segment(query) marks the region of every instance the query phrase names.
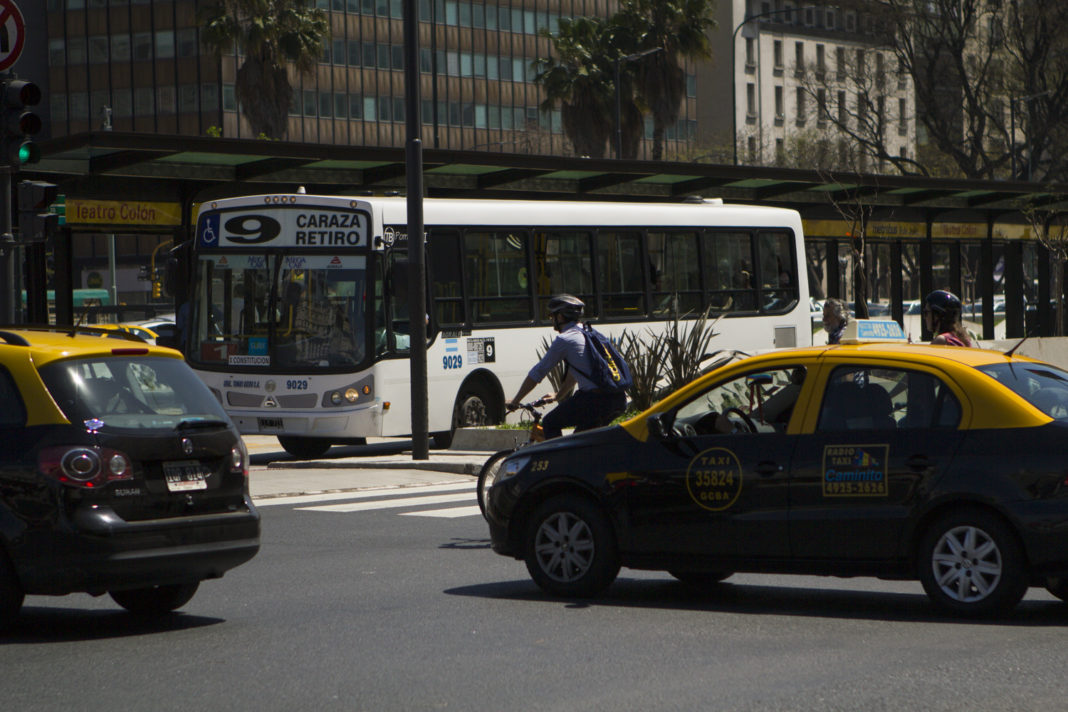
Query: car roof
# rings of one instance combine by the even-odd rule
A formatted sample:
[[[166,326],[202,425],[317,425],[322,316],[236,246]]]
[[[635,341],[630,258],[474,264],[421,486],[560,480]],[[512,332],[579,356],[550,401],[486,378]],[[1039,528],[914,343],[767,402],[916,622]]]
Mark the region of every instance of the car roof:
[[[7,355],[19,358],[23,355],[31,356],[36,367],[58,360],[90,356],[147,355],[170,357],[181,359],[181,354],[173,349],[152,345],[133,335],[120,329],[70,328],[38,328],[12,327],[0,329],[0,357]]]

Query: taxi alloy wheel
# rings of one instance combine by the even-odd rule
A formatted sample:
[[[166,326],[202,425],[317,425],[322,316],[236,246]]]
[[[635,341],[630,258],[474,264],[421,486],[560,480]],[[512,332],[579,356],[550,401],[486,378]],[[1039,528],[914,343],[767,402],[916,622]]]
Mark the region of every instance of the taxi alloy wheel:
[[[1007,612],[1019,602],[1027,588],[1023,554],[1013,532],[999,519],[986,511],[968,509],[942,517],[928,529],[921,544],[920,577],[925,590],[934,603],[947,611],[961,615],[978,616]]]
[[[526,565],[534,581],[544,590],[552,594],[567,597],[587,597],[599,594],[615,579],[620,567],[614,534],[608,518],[600,508],[584,498],[573,495],[562,495],[549,499],[537,509],[531,519],[526,542]]]
[[[161,585],[135,589],[108,591],[111,598],[121,606],[132,613],[142,615],[163,615],[179,608],[186,604],[195,594],[199,586],[199,582],[181,584]]]

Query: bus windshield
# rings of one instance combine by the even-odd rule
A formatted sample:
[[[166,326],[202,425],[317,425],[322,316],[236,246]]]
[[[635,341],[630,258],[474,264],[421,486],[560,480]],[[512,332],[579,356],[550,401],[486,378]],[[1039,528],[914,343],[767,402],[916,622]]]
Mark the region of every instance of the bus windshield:
[[[192,314],[188,314],[188,333],[191,340],[185,349],[190,361],[209,366],[264,368],[275,370],[322,368],[352,369],[368,357],[367,317],[368,313],[366,255],[344,254],[244,253],[201,253],[196,264]]]

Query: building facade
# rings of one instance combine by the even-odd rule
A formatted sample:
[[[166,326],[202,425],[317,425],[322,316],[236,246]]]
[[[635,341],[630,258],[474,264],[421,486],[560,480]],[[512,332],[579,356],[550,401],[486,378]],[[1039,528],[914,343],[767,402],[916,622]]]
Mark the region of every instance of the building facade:
[[[109,127],[119,131],[256,138],[240,113],[234,89],[236,74],[243,58],[237,54],[216,58],[201,45],[198,13],[205,0],[40,0],[47,3],[47,82],[42,78],[53,137]],[[584,16],[607,17],[616,7],[614,0],[419,0],[420,73],[424,146],[447,149],[496,151],[533,154],[571,155],[571,147],[562,130],[559,111],[543,112],[539,108],[544,96],[534,81],[533,61],[550,54],[550,41],[542,33],[555,29],[560,18]],[[402,0],[314,0],[314,5],[327,13],[332,34],[312,75],[290,77],[294,91],[286,140],[301,142],[402,147],[405,138]],[[665,156],[678,154],[696,135],[696,84],[691,67],[679,124],[668,133]],[[640,157],[648,157],[651,122]]]

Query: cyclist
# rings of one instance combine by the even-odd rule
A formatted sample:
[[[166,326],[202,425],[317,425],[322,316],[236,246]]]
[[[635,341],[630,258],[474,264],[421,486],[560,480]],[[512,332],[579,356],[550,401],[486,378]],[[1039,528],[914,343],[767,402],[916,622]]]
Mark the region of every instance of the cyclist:
[[[560,437],[563,427],[574,427],[576,432],[606,425],[626,409],[626,393],[603,393],[583,374],[590,371],[590,358],[586,352],[586,342],[582,332],[581,320],[584,310],[584,303],[573,295],[563,294],[552,298],[548,305],[554,328],[560,334],[553,341],[543,358],[530,370],[513,399],[505,403],[509,411],[517,409],[523,398],[563,359],[567,366],[564,380],[558,393],[545,396],[548,402],[560,402],[558,406],[544,417],[542,424],[546,438]],[[573,396],[566,397],[577,384],[578,390]]]
[[[961,322],[962,304],[956,296],[947,290],[935,290],[926,297],[923,304],[923,313],[925,325],[931,330],[934,335],[930,344],[938,344],[970,347],[974,345],[967,331]]]

